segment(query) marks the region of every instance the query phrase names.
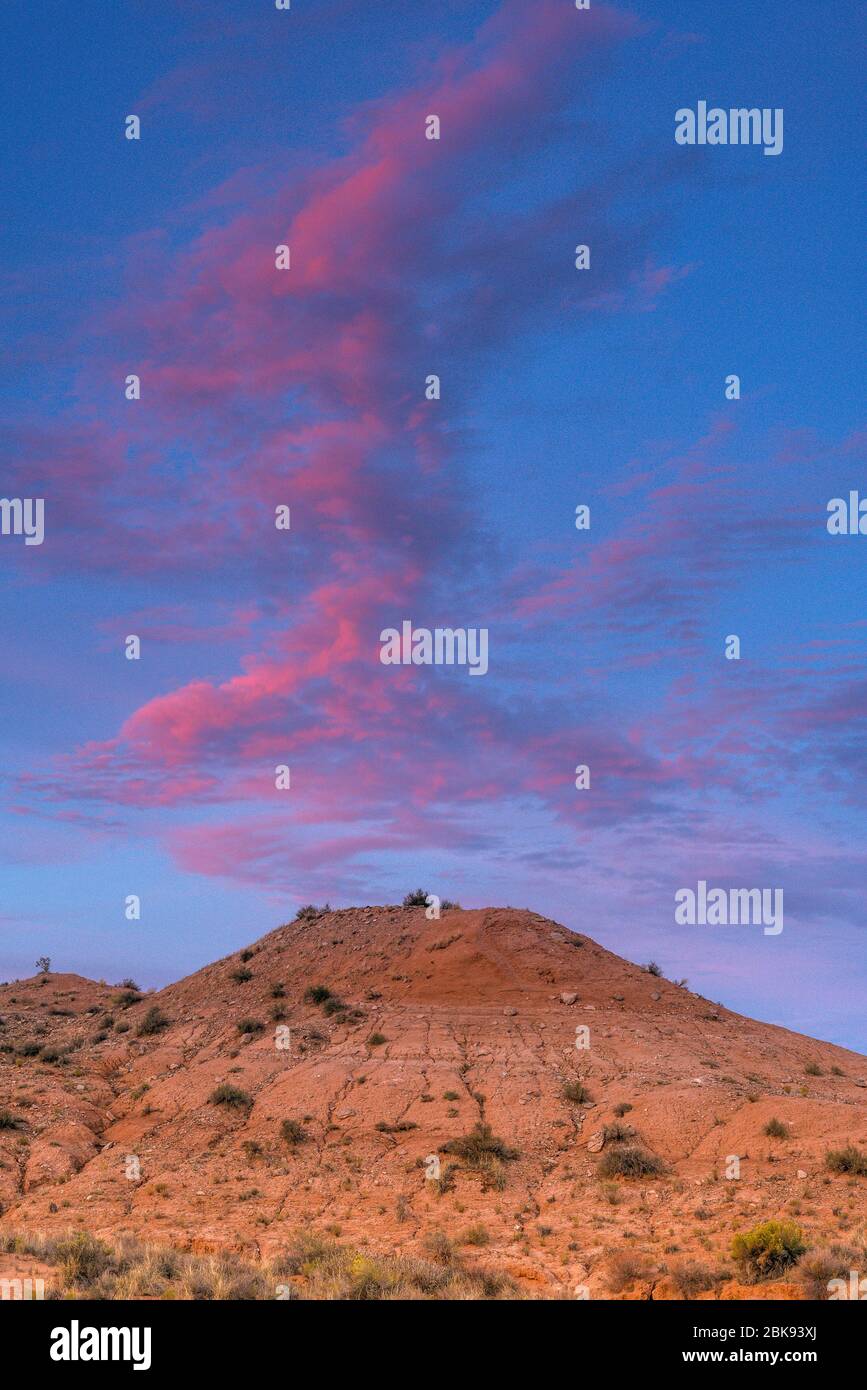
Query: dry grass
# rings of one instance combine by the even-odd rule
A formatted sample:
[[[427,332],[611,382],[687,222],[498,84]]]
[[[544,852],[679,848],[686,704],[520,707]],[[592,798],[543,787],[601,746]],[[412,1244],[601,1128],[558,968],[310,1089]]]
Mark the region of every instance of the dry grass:
[[[29,1255],[57,1270],[57,1280],[47,1289],[47,1298],[120,1301],[140,1298],[187,1301],[268,1300],[498,1300],[524,1297],[510,1279],[492,1271],[466,1266],[444,1237],[438,1237],[432,1258],[376,1256],[307,1235],[297,1240],[282,1254],[262,1265],[252,1265],[231,1254],[201,1256],[146,1245],[126,1238],[111,1246],[87,1233],[77,1232],[57,1237],[24,1234],[0,1237],[0,1252]]]

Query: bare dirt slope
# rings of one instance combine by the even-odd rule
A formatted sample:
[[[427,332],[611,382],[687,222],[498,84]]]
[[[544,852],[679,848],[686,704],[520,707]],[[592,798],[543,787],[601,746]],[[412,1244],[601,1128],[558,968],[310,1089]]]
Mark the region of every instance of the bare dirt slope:
[[[303,1228],[379,1253],[422,1251],[433,1232],[481,1246],[485,1264],[509,1273],[529,1293],[564,1298],[585,1284],[593,1297],[672,1297],[671,1271],[689,1259],[731,1275],[731,1235],[772,1217],[794,1216],[811,1244],[865,1243],[865,1179],[826,1171],[828,1149],[867,1144],[867,1061],[860,1055],[739,1016],[617,957],[590,940],[526,910],[449,911],[429,922],[423,908],[370,907],[343,910],[280,927],[244,951],[131,1004],[130,993],[69,974],[39,977],[0,987],[0,1230],[81,1228],[113,1240],[125,1233],[195,1251],[231,1249],[253,1259],[272,1256]],[[605,1157],[631,1142],[659,1157],[667,1171],[629,1180],[603,1176]],[[482,1122],[506,1150],[478,1160],[445,1149]],[[747,1289],[730,1279],[702,1297],[799,1296],[795,1283]],[[610,1274],[625,1252],[640,1266],[634,1281]],[[625,1104],[620,1122],[636,1134],[599,1142]],[[587,1088],[584,1103],[566,1098],[563,1087],[578,1080]],[[764,1127],[775,1118],[788,1128],[787,1138],[766,1137]],[[242,1093],[220,1104],[212,1097],[222,1084]],[[576,1029],[589,1028],[590,1050],[576,1049]],[[725,1177],[732,1155],[740,1159],[740,1178]],[[307,993],[318,985],[332,993],[317,1003]]]

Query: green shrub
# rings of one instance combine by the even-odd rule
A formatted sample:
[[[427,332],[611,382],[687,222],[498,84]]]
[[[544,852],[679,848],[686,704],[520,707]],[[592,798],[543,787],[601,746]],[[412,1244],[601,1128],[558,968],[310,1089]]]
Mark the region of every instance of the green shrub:
[[[422,906],[427,906],[427,899],[430,894],[425,890],[419,888],[412,891],[405,896],[402,903],[403,907]]]
[[[323,985],[315,985],[308,988],[304,994],[304,1002],[318,1005],[324,1003],[331,998],[331,990]]]
[[[758,1225],[747,1232],[736,1235],[731,1242],[731,1254],[744,1276],[751,1282],[771,1279],[783,1273],[794,1265],[806,1251],[801,1228],[792,1221],[771,1220]]]
[[[149,1036],[157,1034],[165,1030],[169,1025],[170,1021],[157,1006],[152,1006],[145,1015],[137,1030],[137,1036]]]

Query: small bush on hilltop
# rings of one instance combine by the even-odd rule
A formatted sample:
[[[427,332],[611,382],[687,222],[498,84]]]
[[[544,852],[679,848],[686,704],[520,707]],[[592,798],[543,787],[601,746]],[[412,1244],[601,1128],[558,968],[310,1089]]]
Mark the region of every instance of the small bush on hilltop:
[[[297,910],[295,921],[311,921],[331,911],[330,904],[326,903],[321,907],[311,904],[304,905]]]
[[[423,906],[427,905],[428,892],[419,888],[405,895],[402,905],[404,907]]]

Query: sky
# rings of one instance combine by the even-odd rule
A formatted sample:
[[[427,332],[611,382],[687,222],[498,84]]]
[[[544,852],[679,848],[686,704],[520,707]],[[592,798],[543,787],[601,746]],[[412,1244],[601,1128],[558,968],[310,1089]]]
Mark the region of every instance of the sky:
[[[418,886],[467,906],[531,907],[746,1014],[865,1050],[866,536],[828,534],[827,502],[866,487],[863,394],[861,7],[799,0],[642,0],[579,11],[567,0],[368,5],[345,0],[125,0],[5,4],[0,15],[6,79],[0,89],[3,497],[45,499],[44,543],[0,535],[3,761],[0,782],[0,977],[28,976],[42,953],[59,969],[158,987],[272,930],[305,903],[391,903]],[[417,627],[486,629],[490,668],[382,664],[380,632],[407,619]],[[674,113],[698,105],[783,109],[784,147],[677,145]],[[675,893],[708,887],[782,889],[785,929],[676,923]],[[576,269],[576,246],[590,246],[590,268]]]

